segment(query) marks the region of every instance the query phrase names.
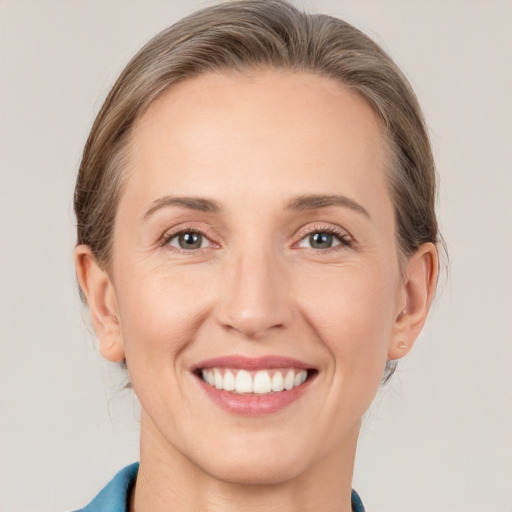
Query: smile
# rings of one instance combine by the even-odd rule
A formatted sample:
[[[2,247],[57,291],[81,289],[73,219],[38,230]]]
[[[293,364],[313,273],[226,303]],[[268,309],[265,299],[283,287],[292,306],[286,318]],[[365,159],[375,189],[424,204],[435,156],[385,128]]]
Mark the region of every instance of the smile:
[[[304,369],[267,369],[255,371],[250,371],[242,369],[220,368],[201,369],[201,375],[204,382],[217,389],[227,391],[236,394],[249,394],[260,395],[285,391],[289,391],[299,386],[305,382],[308,376],[308,371]]]
[[[277,412],[297,401],[306,394],[308,390],[319,375],[319,370],[304,362],[296,359],[278,356],[246,357],[239,355],[227,355],[200,362],[192,370],[206,395],[215,403],[223,409],[231,413],[254,416],[265,415]]]

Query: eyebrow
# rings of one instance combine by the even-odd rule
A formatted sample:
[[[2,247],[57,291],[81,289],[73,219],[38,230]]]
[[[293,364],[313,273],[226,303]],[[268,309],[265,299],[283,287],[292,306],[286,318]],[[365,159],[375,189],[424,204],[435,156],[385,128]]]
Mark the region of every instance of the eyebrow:
[[[142,220],[146,220],[159,210],[166,207],[175,206],[198,211],[209,212],[218,212],[221,210],[220,206],[216,201],[203,198],[187,197],[165,196],[154,201],[149,209],[145,213]]]
[[[297,211],[301,211],[319,209],[332,206],[339,206],[348,208],[369,218],[371,217],[364,207],[355,201],[345,196],[339,195],[328,195],[310,194],[296,197],[289,202],[286,209]],[[154,213],[163,208],[173,206],[177,206],[182,208],[205,212],[210,212],[217,213],[221,211],[219,203],[213,200],[204,198],[188,197],[164,196],[154,201],[143,217],[144,221],[151,217]]]
[[[287,207],[287,209],[299,211],[319,209],[332,206],[339,206],[350,209],[365,216],[370,219],[370,216],[367,210],[361,205],[355,201],[345,196],[339,195],[319,195],[312,194],[308,195],[302,195],[295,198],[290,201]]]

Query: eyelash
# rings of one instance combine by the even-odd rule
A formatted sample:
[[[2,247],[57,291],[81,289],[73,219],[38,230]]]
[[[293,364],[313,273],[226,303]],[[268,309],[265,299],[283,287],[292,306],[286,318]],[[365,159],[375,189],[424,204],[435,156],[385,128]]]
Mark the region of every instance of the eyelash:
[[[316,253],[327,254],[334,251],[352,247],[354,242],[352,237],[343,229],[331,226],[321,225],[316,225],[301,231],[299,241],[292,245],[301,247],[299,244],[306,238],[316,233],[327,234],[336,237],[340,243],[337,245],[323,249],[318,249],[310,247],[304,247],[304,249],[312,251]],[[192,233],[197,234],[205,238],[214,246],[221,246],[209,238],[207,234],[209,230],[205,232],[199,228],[192,226],[185,226],[173,231],[165,233],[161,238],[158,245],[169,249],[176,253],[189,255],[198,253],[209,248],[185,249],[169,245],[171,241],[180,235]]]
[[[346,231],[338,227],[323,225],[315,225],[305,229],[305,230],[301,232],[300,237],[299,244],[305,239],[310,236],[317,233],[332,235],[338,239],[339,245],[332,246],[324,249],[318,249],[305,247],[306,250],[315,251],[315,253],[324,254],[328,254],[335,251],[353,247],[354,240]]]
[[[210,239],[207,234],[209,230],[205,231],[193,226],[185,226],[170,232],[166,232],[159,241],[159,245],[179,254],[185,254],[187,255],[196,254],[200,251],[206,250],[208,248],[189,249],[185,249],[173,246],[170,245],[170,242],[181,235],[190,233],[197,234],[205,238],[213,245],[220,246],[211,240]]]

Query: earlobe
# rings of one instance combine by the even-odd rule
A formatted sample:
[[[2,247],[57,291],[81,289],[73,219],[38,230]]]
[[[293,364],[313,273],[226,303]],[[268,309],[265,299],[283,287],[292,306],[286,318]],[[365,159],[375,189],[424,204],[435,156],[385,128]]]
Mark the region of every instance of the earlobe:
[[[406,269],[404,286],[405,306],[402,305],[396,316],[394,331],[389,347],[388,358],[392,360],[401,358],[409,352],[422,329],[426,320],[436,289],[438,270],[438,254],[435,245],[431,243],[425,243],[409,258]]]
[[[121,333],[121,329],[114,287],[107,273],[99,264],[87,245],[78,245],[75,250],[75,267],[80,286],[87,300],[93,324],[99,343],[99,350],[103,357],[114,362],[118,362],[124,360],[124,350]]]

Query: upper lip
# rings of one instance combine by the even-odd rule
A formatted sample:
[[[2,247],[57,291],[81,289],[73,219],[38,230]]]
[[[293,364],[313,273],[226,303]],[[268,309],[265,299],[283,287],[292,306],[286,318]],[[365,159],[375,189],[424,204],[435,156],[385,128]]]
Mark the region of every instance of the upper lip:
[[[250,357],[238,355],[226,355],[205,360],[195,365],[192,369],[194,371],[201,369],[216,368],[232,368],[248,370],[269,369],[285,368],[308,369],[313,369],[312,366],[302,361],[292,358],[273,355],[257,357]]]

